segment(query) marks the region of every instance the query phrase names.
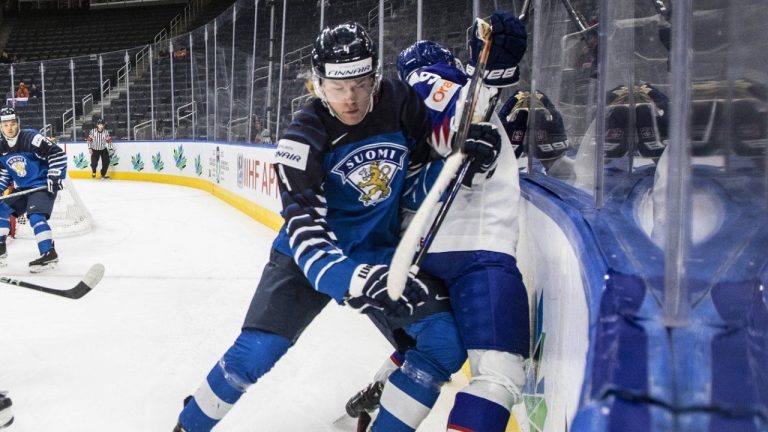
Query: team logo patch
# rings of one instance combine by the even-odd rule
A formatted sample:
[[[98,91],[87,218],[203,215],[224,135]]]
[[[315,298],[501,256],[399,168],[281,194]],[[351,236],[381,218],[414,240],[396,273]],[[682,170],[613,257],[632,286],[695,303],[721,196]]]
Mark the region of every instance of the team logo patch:
[[[19,177],[24,177],[27,175],[27,171],[26,167],[27,161],[24,157],[20,156],[14,156],[9,158],[7,162],[8,167],[14,171]]]
[[[374,205],[388,198],[391,194],[390,185],[398,170],[402,170],[407,148],[401,145],[390,143],[376,143],[361,147],[348,155],[333,168],[332,172],[340,176],[345,185],[351,185],[360,193],[359,200],[367,206]]]

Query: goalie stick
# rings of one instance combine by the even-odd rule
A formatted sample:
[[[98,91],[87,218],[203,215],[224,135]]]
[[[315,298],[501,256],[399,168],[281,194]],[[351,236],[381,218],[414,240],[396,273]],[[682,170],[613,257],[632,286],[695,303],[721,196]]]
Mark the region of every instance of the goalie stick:
[[[73,288],[62,290],[50,288],[19,280],[4,276],[0,276],[0,282],[30,289],[54,295],[71,299],[80,299],[91,291],[100,281],[104,275],[105,269],[103,264],[97,263],[92,266],[80,281]]]
[[[479,54],[477,62],[466,97],[463,104],[458,130],[453,142],[454,152],[447,159],[435,182],[407,228],[391,260],[387,289],[389,297],[394,300],[399,299],[403,292],[409,275],[414,276],[418,273],[422,261],[431,243],[447,213],[461,185],[461,181],[468,170],[470,161],[460,149],[466,139],[473,117],[490,49],[492,28],[486,21],[477,18],[477,36],[483,40],[483,47]],[[451,192],[440,207],[416,259],[412,259],[419,247],[419,243],[425,228],[429,223],[429,219],[441,196],[454,179]]]

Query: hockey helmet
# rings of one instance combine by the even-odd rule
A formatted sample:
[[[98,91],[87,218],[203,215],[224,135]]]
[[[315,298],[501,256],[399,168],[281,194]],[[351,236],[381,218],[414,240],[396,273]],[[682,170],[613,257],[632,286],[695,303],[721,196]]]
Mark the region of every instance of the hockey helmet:
[[[349,22],[331,27],[325,27],[315,41],[312,53],[312,75],[315,91],[320,98],[333,115],[337,115],[328,104],[328,97],[321,86],[322,80],[348,80],[361,78],[370,76],[374,79],[370,90],[368,112],[372,111],[374,98],[378,91],[381,78],[377,47],[362,25],[354,22]]]
[[[421,40],[401,51],[398,56],[396,65],[399,78],[404,81],[407,81],[409,75],[417,69],[435,64],[439,64],[458,65],[457,60],[449,50],[436,42],[428,40]]]
[[[15,121],[16,123],[15,129],[16,133],[12,136],[6,134],[5,126],[0,127],[0,132],[6,139],[10,140],[14,139],[18,136],[18,132],[20,127],[20,120],[14,109],[10,107],[6,107],[1,109],[0,110],[0,123],[4,123],[8,121]]]
[[[0,121],[5,121],[14,120],[18,121],[18,118],[14,108],[6,107],[1,109],[0,110]]]

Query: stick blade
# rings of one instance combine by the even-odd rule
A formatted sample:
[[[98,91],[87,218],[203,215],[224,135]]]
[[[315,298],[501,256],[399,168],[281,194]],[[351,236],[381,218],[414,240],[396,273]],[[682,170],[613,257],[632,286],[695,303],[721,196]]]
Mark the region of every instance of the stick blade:
[[[85,275],[82,280],[82,283],[86,285],[90,289],[94,288],[101,280],[105,272],[105,267],[102,263],[97,263],[92,266]]]

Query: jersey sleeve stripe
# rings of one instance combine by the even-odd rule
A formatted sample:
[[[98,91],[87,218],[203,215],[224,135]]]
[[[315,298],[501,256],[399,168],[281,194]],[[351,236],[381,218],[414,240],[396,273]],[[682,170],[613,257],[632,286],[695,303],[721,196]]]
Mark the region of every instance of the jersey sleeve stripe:
[[[330,262],[323,267],[320,271],[315,279],[314,287],[319,287],[320,280],[330,268],[347,259],[347,257],[343,255],[341,257],[335,260]]]

